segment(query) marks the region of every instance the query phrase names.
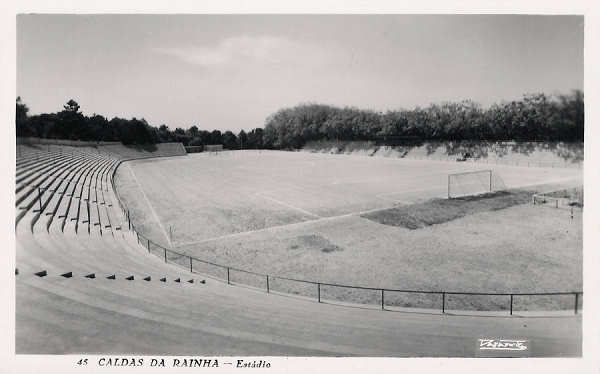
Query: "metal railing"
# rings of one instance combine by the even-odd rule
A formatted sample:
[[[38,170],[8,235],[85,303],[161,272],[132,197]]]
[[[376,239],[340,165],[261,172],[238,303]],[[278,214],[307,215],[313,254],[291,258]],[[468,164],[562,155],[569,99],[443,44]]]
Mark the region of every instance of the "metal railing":
[[[205,276],[231,284],[242,285],[263,289],[268,293],[273,292],[298,295],[313,298],[320,303],[324,302],[323,292],[325,288],[349,289],[355,291],[367,291],[376,295],[377,303],[382,310],[391,310],[385,307],[397,307],[399,302],[385,303],[396,294],[421,295],[421,298],[429,299],[429,304],[436,304],[441,313],[445,313],[450,310],[455,310],[448,307],[452,298],[484,296],[490,296],[494,298],[507,298],[498,310],[508,311],[511,316],[515,311],[515,299],[527,297],[567,297],[572,298],[572,311],[577,315],[581,308],[583,291],[556,292],[498,293],[449,291],[441,290],[419,290],[356,286],[299,279],[270,274],[255,272],[205,260],[169,249],[154,242],[139,232],[131,221],[129,212],[123,203],[114,184],[114,176],[121,163],[129,160],[121,160],[114,168],[111,177],[111,184],[119,205],[127,222],[128,228],[137,239],[138,243],[147,249],[149,253],[161,258],[166,263],[175,264]],[[344,302],[355,302],[351,296],[332,293],[333,300]],[[282,287],[282,283],[289,282],[294,283],[293,287]],[[375,304],[371,296],[369,304]],[[565,305],[565,300],[562,300],[561,304]],[[491,312],[493,309],[484,309]]]

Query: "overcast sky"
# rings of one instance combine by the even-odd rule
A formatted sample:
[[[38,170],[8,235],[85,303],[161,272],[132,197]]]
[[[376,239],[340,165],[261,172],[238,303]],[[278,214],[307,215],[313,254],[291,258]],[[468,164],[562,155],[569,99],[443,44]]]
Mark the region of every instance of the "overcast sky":
[[[410,108],[451,100],[472,99],[484,105],[517,98],[530,92],[567,93],[573,89],[583,89],[583,16],[464,16],[366,15],[358,16],[164,15],[20,15],[17,21],[17,93],[30,108],[30,113],[57,112],[70,97],[79,102],[85,114],[99,113],[108,117],[144,118],[152,125],[168,124],[170,128],[196,126],[205,129],[230,129],[235,131],[263,126],[266,117],[280,108],[308,102],[314,102],[379,110]]]

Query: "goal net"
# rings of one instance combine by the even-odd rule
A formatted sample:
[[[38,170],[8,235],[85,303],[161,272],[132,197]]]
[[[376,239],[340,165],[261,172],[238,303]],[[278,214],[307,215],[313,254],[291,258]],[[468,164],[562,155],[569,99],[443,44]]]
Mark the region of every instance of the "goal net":
[[[505,189],[506,187],[500,177],[491,170],[479,170],[481,171],[476,171],[448,174],[448,198],[462,197],[476,195]]]

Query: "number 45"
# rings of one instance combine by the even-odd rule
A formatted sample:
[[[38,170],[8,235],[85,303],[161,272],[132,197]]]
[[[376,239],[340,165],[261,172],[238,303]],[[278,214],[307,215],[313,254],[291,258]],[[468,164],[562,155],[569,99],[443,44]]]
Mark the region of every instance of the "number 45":
[[[86,358],[84,359],[80,359],[77,363],[78,365],[82,365],[83,366],[88,364],[88,359]]]

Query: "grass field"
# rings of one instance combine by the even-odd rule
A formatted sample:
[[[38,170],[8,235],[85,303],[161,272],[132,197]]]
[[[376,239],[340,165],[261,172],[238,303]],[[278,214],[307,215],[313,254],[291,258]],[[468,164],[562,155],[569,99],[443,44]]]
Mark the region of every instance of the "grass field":
[[[117,185],[137,228],[153,241],[200,258],[258,272],[324,282],[388,288],[481,292],[533,292],[582,290],[582,222],[579,214],[572,221],[567,213],[522,203],[499,210],[485,210],[414,230],[379,223],[361,216],[445,196],[448,173],[483,169],[478,164],[372,158],[355,156],[266,151],[260,152],[223,152],[218,156],[199,154],[163,159],[132,161],[121,166],[117,174]],[[565,185],[581,183],[581,170],[533,168],[489,165],[508,188],[546,184]],[[507,308],[506,300],[500,298],[452,297],[448,309]],[[373,292],[329,287],[322,290],[324,298],[376,303],[379,295]],[[414,295],[386,295],[388,305],[438,307],[439,300],[422,294]],[[551,300],[515,300],[516,308],[572,306],[571,300],[558,297]],[[309,286],[273,281],[272,289],[314,296],[315,290]],[[263,281],[240,273],[232,275],[236,281],[263,287]]]

